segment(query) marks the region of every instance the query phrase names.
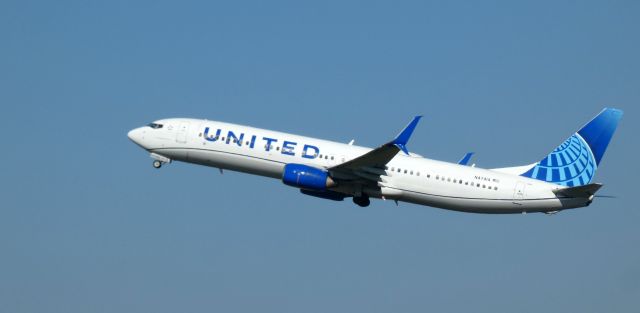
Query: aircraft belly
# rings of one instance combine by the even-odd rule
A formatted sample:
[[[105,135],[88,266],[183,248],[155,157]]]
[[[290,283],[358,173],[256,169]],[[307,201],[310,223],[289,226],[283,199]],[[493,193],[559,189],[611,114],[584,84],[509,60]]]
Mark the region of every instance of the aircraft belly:
[[[590,205],[592,201],[592,199],[586,198],[563,198],[559,200],[561,201],[562,209],[569,209],[583,207]]]
[[[545,212],[563,209],[561,202],[557,199],[552,198],[546,199],[532,199],[522,200],[517,202],[512,199],[497,199],[475,198],[455,197],[420,193],[409,191],[403,191],[402,201],[456,211],[476,213],[493,213],[498,214],[532,212]]]
[[[284,164],[249,155],[229,153],[221,151],[201,150],[190,150],[186,162],[235,171],[281,179]]]

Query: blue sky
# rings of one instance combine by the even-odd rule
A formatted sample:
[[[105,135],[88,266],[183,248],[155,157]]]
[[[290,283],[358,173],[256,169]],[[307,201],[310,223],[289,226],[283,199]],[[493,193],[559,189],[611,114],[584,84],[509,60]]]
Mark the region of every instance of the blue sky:
[[[636,1],[423,2],[335,1],[312,2],[110,1],[3,1],[0,5],[0,125],[5,143],[0,164],[0,312],[410,312],[636,312],[640,304],[640,213],[634,200],[638,172],[637,118],[640,99],[640,4]],[[408,149],[434,159],[457,161],[466,151],[475,151],[478,167],[496,167],[526,164],[540,159],[606,106],[620,107],[626,113],[595,178],[606,185],[600,193],[618,197],[597,200],[591,207],[550,216],[538,214],[499,216],[466,214],[407,204],[376,201],[368,209],[307,197],[276,180],[177,163],[155,171],[148,156],[125,137],[128,130],[158,118],[183,116],[227,121],[369,146],[380,144],[395,135],[414,115],[424,114]]]

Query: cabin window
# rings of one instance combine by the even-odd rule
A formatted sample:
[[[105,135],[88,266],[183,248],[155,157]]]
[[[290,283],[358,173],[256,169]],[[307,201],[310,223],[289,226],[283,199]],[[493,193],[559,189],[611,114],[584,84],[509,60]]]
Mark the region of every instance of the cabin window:
[[[451,182],[451,178],[447,178],[447,182]]]
[[[247,141],[246,140],[245,145],[249,145],[249,141]]]
[[[459,180],[459,184],[462,184],[464,182],[461,180]]]
[[[400,167],[399,169],[398,167],[397,172],[400,173],[401,171]]]
[[[331,160],[334,160],[334,156],[331,156]]]
[[[454,178],[453,183],[457,183],[457,180],[455,179]]]
[[[493,188],[495,189],[493,190],[496,190],[497,192],[498,188],[497,186]]]
[[[430,174],[427,174],[427,178],[430,178]]]
[[[416,175],[419,176],[420,176],[420,172],[417,172]]]
[[[279,145],[277,148],[276,146],[276,150],[279,151],[280,149]]]

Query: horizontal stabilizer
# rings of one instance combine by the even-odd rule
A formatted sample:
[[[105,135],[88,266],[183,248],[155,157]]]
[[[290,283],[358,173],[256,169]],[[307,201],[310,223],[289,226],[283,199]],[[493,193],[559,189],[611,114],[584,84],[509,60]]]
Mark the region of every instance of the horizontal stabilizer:
[[[556,195],[574,198],[588,198],[594,195],[603,185],[598,183],[592,183],[594,184],[589,184],[581,186],[574,187],[570,187],[562,189],[555,190]]]

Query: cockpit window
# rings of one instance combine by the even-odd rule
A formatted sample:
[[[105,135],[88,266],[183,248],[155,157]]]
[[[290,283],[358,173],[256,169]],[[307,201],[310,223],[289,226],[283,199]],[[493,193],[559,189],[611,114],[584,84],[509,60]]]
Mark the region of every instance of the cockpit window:
[[[146,126],[148,126],[154,129],[159,129],[163,127],[163,125],[161,124],[154,123],[150,123]]]

